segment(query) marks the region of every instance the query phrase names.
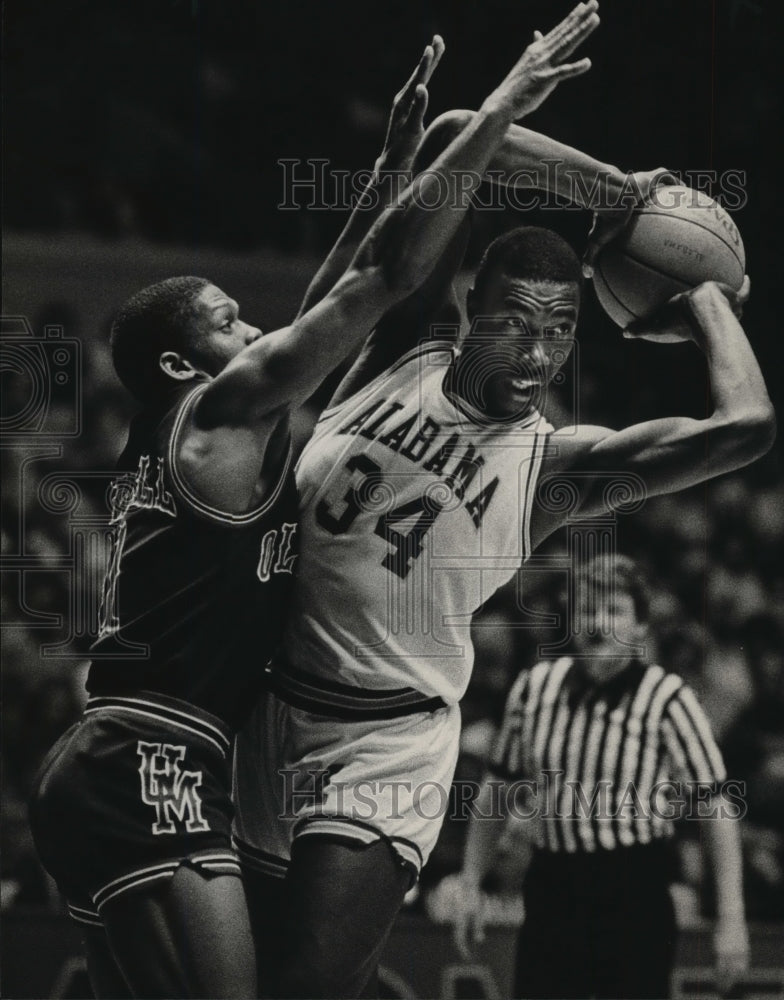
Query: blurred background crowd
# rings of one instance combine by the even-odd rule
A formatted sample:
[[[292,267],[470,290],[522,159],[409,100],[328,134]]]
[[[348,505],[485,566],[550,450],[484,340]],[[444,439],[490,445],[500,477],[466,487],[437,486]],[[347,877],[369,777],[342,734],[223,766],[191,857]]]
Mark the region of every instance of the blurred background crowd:
[[[106,338],[113,310],[138,287],[175,273],[204,273],[240,300],[243,316],[269,330],[291,319],[311,275],[347,218],[346,208],[306,208],[311,196],[324,207],[336,199],[330,184],[281,211],[290,198],[281,161],[323,159],[331,171],[370,168],[382,146],[389,104],[434,31],[443,33],[448,51],[430,87],[433,115],[450,107],[476,107],[537,28],[547,29],[571,4],[539,0],[399,0],[394,5],[234,0],[80,0],[67,4],[14,0],[5,9],[6,156],[4,338],[36,338],[46,384],[37,431],[19,434],[14,419],[27,408],[36,378],[23,366],[4,369],[3,584],[3,908],[59,901],[36,861],[26,822],[26,795],[46,749],[80,713],[85,661],[106,553],[106,484],[133,406],[112,373]],[[782,119],[775,0],[668,0],[646,5],[604,0],[602,26],[588,47],[595,69],[575,87],[564,86],[527,124],[630,170],[666,165],[694,181],[721,196],[725,172],[742,173],[741,199],[730,205],[745,241],[753,294],[744,322],[782,413],[780,277],[784,260],[780,183],[768,146]],[[746,783],[748,812],[744,825],[747,906],[750,918],[784,920],[784,479],[780,447],[750,469],[673,497],[658,499],[616,522],[619,549],[644,562],[654,582],[652,658],[686,676],[703,699],[732,776]],[[617,426],[671,412],[702,416],[709,405],[703,360],[690,344],[666,348],[623,342],[588,291],[573,372],[550,403],[553,418]],[[464,706],[465,731],[458,778],[479,779],[511,679],[537,661],[539,645],[558,640],[564,624],[541,624],[557,605],[559,574],[531,568],[498,595],[476,624],[477,666]],[[585,212],[504,207],[478,218],[469,264],[495,234],[519,222],[551,225],[581,250],[591,220]],[[699,848],[685,823],[676,858],[683,918],[711,912]],[[459,867],[464,824],[449,821],[415,902],[439,918],[438,882]],[[495,869],[496,889],[515,890],[527,849],[512,829]],[[303,440],[337,380],[332,376],[300,415],[298,433]],[[66,379],[56,382],[55,340],[44,343],[45,330],[63,330]],[[541,555],[562,556],[566,540],[559,534]]]

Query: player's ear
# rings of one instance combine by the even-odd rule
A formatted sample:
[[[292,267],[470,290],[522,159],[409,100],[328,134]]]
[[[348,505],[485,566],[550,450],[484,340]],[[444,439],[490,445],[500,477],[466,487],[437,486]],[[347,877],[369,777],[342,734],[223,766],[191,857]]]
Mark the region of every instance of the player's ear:
[[[166,351],[161,354],[159,360],[159,367],[169,376],[178,380],[187,380],[192,379],[201,373],[184,357],[177,352],[173,351]]]

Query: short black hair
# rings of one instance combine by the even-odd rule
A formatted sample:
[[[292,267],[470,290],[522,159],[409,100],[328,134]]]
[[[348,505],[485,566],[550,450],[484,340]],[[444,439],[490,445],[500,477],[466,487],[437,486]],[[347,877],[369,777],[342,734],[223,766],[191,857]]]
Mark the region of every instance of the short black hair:
[[[629,595],[634,603],[636,616],[639,622],[646,623],[649,618],[650,597],[646,571],[630,557],[616,553],[611,555],[593,557],[578,567],[577,572],[584,589],[590,589],[594,592],[605,593],[608,586],[608,577],[613,580],[615,592]]]
[[[480,296],[484,293],[489,277],[496,272],[532,281],[573,282],[581,287],[582,281],[581,262],[572,247],[560,235],[549,229],[533,226],[526,226],[513,229],[496,238],[487,248],[480,262],[474,284],[475,293]]]
[[[110,339],[114,367],[121,381],[141,402],[148,403],[155,400],[172,387],[171,381],[161,369],[159,363],[160,356],[165,350],[182,351],[186,348],[188,320],[194,315],[194,303],[205,287],[212,283],[207,279],[191,276],[170,278],[147,287],[132,296],[120,309],[112,325]]]

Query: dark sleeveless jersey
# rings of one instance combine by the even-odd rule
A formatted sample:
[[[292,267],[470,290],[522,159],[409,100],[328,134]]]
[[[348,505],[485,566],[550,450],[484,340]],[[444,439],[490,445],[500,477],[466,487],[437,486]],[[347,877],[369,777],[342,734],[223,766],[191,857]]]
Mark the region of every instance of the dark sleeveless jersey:
[[[279,643],[292,584],[296,550],[297,496],[290,451],[286,450],[277,482],[259,508],[244,514],[232,514],[213,508],[192,493],[177,465],[177,439],[206,383],[177,392],[168,407],[135,418],[110,493],[114,545],[105,583],[98,635],[86,687],[95,696],[146,690],[173,696],[208,710],[236,728],[243,724],[259,696],[266,664]]]

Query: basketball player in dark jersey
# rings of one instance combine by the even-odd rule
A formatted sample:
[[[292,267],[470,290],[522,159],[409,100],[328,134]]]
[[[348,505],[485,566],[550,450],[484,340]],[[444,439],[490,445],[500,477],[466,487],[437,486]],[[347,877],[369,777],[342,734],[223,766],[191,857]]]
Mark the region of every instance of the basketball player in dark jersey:
[[[296,553],[296,513],[287,420],[290,408],[303,401],[388,309],[411,294],[447,246],[464,213],[454,210],[461,176],[483,173],[511,123],[564,79],[587,70],[587,60],[564,62],[594,23],[581,4],[581,15],[566,21],[534,66],[523,57],[468,127],[373,226],[347,269],[330,291],[289,327],[267,335],[239,318],[238,303],[204,278],[174,278],[145,289],[124,305],[112,328],[112,349],[117,374],[145,407],[135,420],[110,494],[115,534],[84,718],[57,742],[41,768],[30,813],[38,851],[85,929],[88,963],[96,995],[253,997],[258,988],[246,902],[230,838],[229,753],[234,732],[244,721],[260,692],[265,665],[277,641]],[[420,73],[407,90],[411,115],[421,117],[427,97]]]

